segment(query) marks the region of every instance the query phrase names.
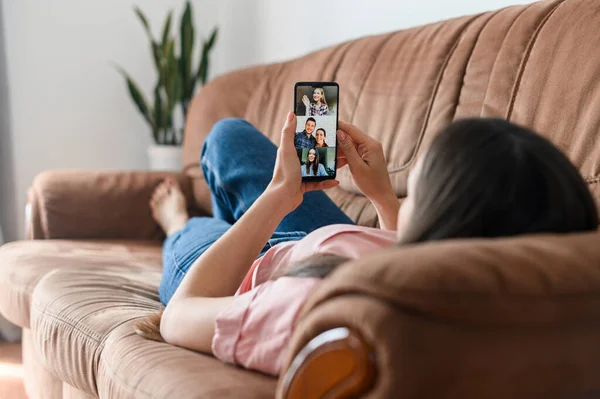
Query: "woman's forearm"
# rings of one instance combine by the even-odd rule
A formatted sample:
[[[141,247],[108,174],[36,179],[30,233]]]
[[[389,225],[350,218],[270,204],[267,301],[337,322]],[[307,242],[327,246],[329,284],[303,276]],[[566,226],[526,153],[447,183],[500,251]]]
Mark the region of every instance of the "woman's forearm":
[[[398,212],[399,212],[400,204],[397,198],[393,192],[389,193],[391,194],[385,196],[385,198],[379,198],[376,200],[371,199],[371,201],[376,210],[381,229],[386,230],[396,230],[397,226]]]
[[[234,299],[233,296],[252,263],[289,210],[289,206],[278,196],[276,191],[267,189],[241,218],[220,238],[193,263],[164,311],[159,329],[165,341],[171,344],[207,353],[212,353],[212,343],[215,332],[215,324],[219,314],[230,306]]]
[[[276,191],[267,189],[241,218],[220,238],[194,262],[176,291],[171,301],[189,297],[220,297],[233,295],[241,283],[249,268],[284,217],[290,212],[290,206],[278,196]]]

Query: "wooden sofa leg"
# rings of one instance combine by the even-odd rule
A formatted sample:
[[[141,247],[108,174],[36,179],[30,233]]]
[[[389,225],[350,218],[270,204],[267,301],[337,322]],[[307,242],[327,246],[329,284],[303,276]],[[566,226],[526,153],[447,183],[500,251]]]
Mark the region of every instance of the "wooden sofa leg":
[[[373,352],[366,343],[357,333],[345,328],[337,328],[322,333],[310,341],[295,358],[284,377],[283,384],[283,397],[287,399],[314,398],[346,398],[355,397],[369,390],[374,383],[376,374]]]

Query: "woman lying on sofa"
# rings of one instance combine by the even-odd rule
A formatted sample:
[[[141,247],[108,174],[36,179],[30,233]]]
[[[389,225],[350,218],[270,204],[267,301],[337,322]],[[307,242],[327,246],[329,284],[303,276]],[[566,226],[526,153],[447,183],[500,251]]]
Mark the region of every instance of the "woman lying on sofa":
[[[211,190],[214,217],[188,218],[184,198],[174,181],[164,181],[156,190],[151,200],[152,214],[168,235],[163,248],[164,271],[159,291],[166,310],[139,322],[136,328],[139,335],[217,356],[221,360],[274,375],[279,373],[297,313],[322,278],[338,265],[349,259],[356,259],[389,246],[453,238],[511,236],[529,233],[564,233],[597,229],[598,219],[594,200],[578,171],[563,154],[545,139],[522,127],[498,119],[472,119],[455,122],[442,131],[414,167],[408,180],[407,196],[401,208],[390,181],[381,144],[351,124],[340,122],[338,167],[348,166],[356,184],[377,210],[381,229],[357,226],[320,190],[336,186],[338,181],[302,182],[294,141],[295,115],[290,112],[283,128],[279,150],[247,121],[230,119],[217,122],[205,143],[201,158],[205,178]]]

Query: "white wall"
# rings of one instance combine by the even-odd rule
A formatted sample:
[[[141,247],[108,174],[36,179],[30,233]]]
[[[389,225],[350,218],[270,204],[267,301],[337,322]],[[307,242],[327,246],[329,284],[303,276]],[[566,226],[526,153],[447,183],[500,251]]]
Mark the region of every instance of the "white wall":
[[[110,61],[118,62],[145,88],[151,87],[154,77],[146,38],[132,11],[133,4],[137,4],[146,12],[157,33],[168,8],[177,7],[179,11],[184,0],[140,0],[135,2],[120,0],[85,1],[77,0],[4,0],[2,16],[8,90],[4,89],[5,81],[0,81],[0,148],[2,152],[0,196],[1,224],[8,240],[23,237],[23,205],[26,201],[26,191],[35,175],[46,168],[70,168],[146,169],[146,148],[150,141],[149,130],[130,102],[122,79],[111,66]],[[196,18],[205,35],[215,23],[221,28],[213,63],[213,75],[253,64],[287,59],[342,41],[368,34],[374,34],[510,5],[531,2],[526,0],[419,0],[371,0],[367,1],[325,0],[284,1],[279,0],[195,0]],[[0,64],[0,80],[3,72]]]
[[[110,63],[118,62],[144,87],[150,89],[154,83],[154,72],[145,33],[133,12],[133,1],[112,0],[92,1],[68,0],[8,0],[3,2],[3,24],[8,81],[8,97],[10,108],[10,128],[3,132],[2,148],[11,147],[13,184],[3,181],[2,208],[13,208],[5,211],[2,223],[7,240],[23,236],[23,205],[26,201],[26,191],[35,175],[45,169],[64,168],[143,169],[147,167],[146,149],[151,140],[149,130],[129,99],[123,80]],[[167,9],[176,5],[181,9],[182,0],[144,0],[138,2],[158,35]],[[203,6],[206,14],[200,15],[200,7],[196,7],[198,25],[206,20],[211,25],[204,29],[205,34],[217,20],[217,1],[212,1]],[[12,193],[13,203],[7,197]]]
[[[262,44],[261,53],[262,58],[269,61],[286,59],[326,46],[366,35],[382,33],[442,20],[501,8],[512,5],[532,3],[532,0],[361,0],[311,0],[297,1],[263,0],[260,4],[258,36]]]

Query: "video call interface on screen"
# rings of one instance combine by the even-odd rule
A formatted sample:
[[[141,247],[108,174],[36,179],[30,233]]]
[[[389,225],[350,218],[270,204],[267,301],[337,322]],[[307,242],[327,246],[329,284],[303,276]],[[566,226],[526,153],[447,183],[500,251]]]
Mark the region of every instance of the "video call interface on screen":
[[[317,86],[297,85],[295,96],[295,111],[297,118],[297,125],[295,139],[295,146],[300,160],[303,177],[326,177],[335,175],[336,145],[338,86],[332,85]]]

